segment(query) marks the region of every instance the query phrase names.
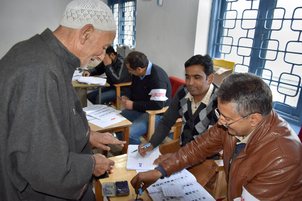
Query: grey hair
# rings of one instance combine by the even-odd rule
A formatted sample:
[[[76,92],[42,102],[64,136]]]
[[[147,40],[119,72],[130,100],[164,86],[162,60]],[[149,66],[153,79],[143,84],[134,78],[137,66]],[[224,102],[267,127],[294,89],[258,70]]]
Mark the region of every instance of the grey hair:
[[[231,102],[236,104],[236,109],[235,107],[236,112],[242,116],[245,116],[254,113],[259,113],[263,115],[269,114],[272,110],[272,93],[268,85],[260,78],[252,74],[246,73],[236,73],[231,75],[224,79],[217,93],[218,98],[221,103],[229,103]]]

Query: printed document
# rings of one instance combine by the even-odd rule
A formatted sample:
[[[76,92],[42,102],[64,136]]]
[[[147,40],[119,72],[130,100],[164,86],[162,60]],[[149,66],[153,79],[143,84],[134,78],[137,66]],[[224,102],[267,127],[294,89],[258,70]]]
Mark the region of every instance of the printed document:
[[[150,196],[153,200],[162,201],[167,201],[165,200],[174,201],[194,201],[198,200],[209,201],[215,201],[215,199],[197,182],[195,177],[187,170],[185,169],[168,177],[163,179],[160,179],[156,182],[147,188]]]
[[[88,122],[103,128],[105,128],[112,125],[123,121],[127,119],[118,113],[120,113],[120,111],[115,109],[111,107],[110,106],[97,104],[98,105],[93,105],[83,108],[84,112],[85,111]]]

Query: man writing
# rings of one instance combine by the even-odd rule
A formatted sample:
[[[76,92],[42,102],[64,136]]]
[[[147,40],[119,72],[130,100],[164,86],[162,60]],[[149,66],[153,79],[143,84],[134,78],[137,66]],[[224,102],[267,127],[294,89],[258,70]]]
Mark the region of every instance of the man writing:
[[[105,53],[105,49],[113,42],[116,27],[113,16],[109,7],[100,0],[74,0],[68,4],[59,27],[53,32],[47,28],[43,33],[21,42],[12,47],[6,55],[0,60],[0,87],[1,91],[0,106],[0,124],[1,128],[0,139],[0,159],[1,163],[0,174],[0,196],[2,201],[13,201],[26,200],[37,201],[46,200],[50,201],[69,200],[94,201],[95,197],[92,190],[92,175],[99,176],[112,169],[114,162],[99,154],[93,154],[91,148],[98,147],[108,150],[107,144],[122,144],[126,143],[113,138],[111,134],[91,132],[77,96],[72,84],[72,76],[76,68],[86,66],[91,59],[102,58]]]
[[[194,139],[197,135],[201,134],[208,129],[209,125],[213,125],[217,120],[214,110],[217,106],[217,102],[216,95],[217,87],[212,84],[213,78],[213,63],[211,57],[207,55],[204,56],[200,55],[195,55],[185,62],[185,78],[186,84],[178,89],[171,102],[168,109],[163,116],[163,117],[159,122],[151,139],[150,140],[151,146],[147,148],[143,148],[144,144],[139,145],[139,153],[144,156],[146,152],[150,151],[155,147],[162,143],[162,142],[169,134],[171,128],[179,117],[182,117],[183,127],[181,137],[181,144],[182,146]]]
[[[144,189],[161,177],[168,176],[175,172],[203,161],[209,156],[223,150],[223,155],[224,167],[226,174],[228,186],[228,200],[232,200],[236,198],[240,198],[244,189],[257,199],[262,200],[299,200],[302,196],[302,145],[297,136],[285,121],[280,118],[276,112],[272,110],[272,95],[271,91],[264,81],[254,75],[241,73],[231,75],[224,80],[217,92],[218,106],[216,111],[219,118],[218,123],[211,128],[202,135],[197,137],[192,141],[175,153],[161,156],[155,162],[159,165],[156,169],[144,173],[140,173],[130,181],[137,191],[142,182],[144,185]]]
[[[83,76],[91,76],[100,75],[104,73],[106,74],[107,80],[107,82],[111,85],[108,87],[102,87],[101,92],[101,102],[98,101],[99,99],[98,95],[100,91],[96,90],[95,90],[89,93],[87,97],[91,103],[96,104],[106,104],[115,101],[116,97],[116,93],[115,88],[113,85],[118,83],[127,82],[131,81],[131,77],[127,70],[123,65],[123,57],[118,54],[117,53],[112,46],[108,46],[106,50],[106,53],[101,63],[92,69],[86,70],[83,72]],[[125,86],[123,89],[123,94],[125,94]]]

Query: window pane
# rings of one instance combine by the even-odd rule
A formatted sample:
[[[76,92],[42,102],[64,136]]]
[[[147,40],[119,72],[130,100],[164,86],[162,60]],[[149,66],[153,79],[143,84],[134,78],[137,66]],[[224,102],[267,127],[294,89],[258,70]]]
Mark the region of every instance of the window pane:
[[[267,0],[263,1],[255,0],[245,0],[231,1],[221,0],[227,5],[220,7],[226,9],[219,12],[223,13],[223,19],[216,18],[214,23],[222,25],[219,28],[215,44],[211,44],[214,48],[214,57],[220,57],[236,62],[235,72],[247,72],[254,73],[263,78],[265,82],[269,85],[273,93],[273,98],[277,105],[282,105],[282,107],[276,106],[276,109],[284,113],[289,114],[294,116],[295,122],[298,118],[300,125],[302,122],[302,103],[301,86],[302,64],[302,39],[301,35],[302,25],[302,1],[274,0]]]

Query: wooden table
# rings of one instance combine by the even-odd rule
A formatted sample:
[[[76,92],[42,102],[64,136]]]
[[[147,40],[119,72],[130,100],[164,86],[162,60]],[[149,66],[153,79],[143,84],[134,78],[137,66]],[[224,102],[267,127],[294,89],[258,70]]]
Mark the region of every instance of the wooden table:
[[[123,120],[123,121],[112,125],[104,128],[98,126],[91,123],[89,123],[90,127],[90,128],[92,131],[101,132],[122,132],[123,134],[123,140],[127,141],[122,150],[123,153],[127,153],[127,150],[129,142],[130,127],[132,124],[129,120],[125,119],[126,120]]]
[[[115,161],[114,171],[112,175],[111,173],[108,178],[100,179],[96,181],[95,189],[96,193],[96,200],[98,201],[102,201],[103,199],[101,188],[102,183],[108,182],[112,182],[121,181],[127,180],[128,182],[130,193],[128,196],[116,197],[110,197],[109,200],[112,201],[127,201],[132,199],[133,201],[136,197],[136,195],[135,191],[130,182],[133,177],[137,174],[135,170],[127,170],[126,168],[127,158],[127,154],[117,156],[109,158],[114,161]],[[145,190],[142,195],[143,196],[139,196],[141,199],[142,197],[144,201],[152,201],[152,200],[149,196]]]
[[[90,89],[94,89],[98,88],[99,92],[99,100],[100,102],[101,94],[101,88],[104,87],[96,84],[91,84],[81,83],[75,80],[71,82],[76,91],[81,103],[82,107],[86,107],[87,105],[87,90]],[[107,86],[109,86],[109,84],[104,85]]]
[[[131,180],[137,173],[135,170],[126,170],[127,157],[127,153],[122,155],[116,156],[109,158],[115,162],[113,173],[107,178],[97,180],[95,184],[96,196],[97,201],[103,201],[102,188],[102,183],[111,182],[122,181],[126,180],[128,181],[130,193],[129,196],[117,197],[110,197],[109,201],[127,201],[136,198],[136,194],[130,182]],[[198,183],[205,186],[213,176],[213,174],[216,170],[217,165],[214,160],[207,160],[203,163],[188,169],[196,178]],[[147,191],[144,191],[141,197],[145,201],[152,201],[151,197],[148,195]],[[210,194],[213,193],[206,188]]]

